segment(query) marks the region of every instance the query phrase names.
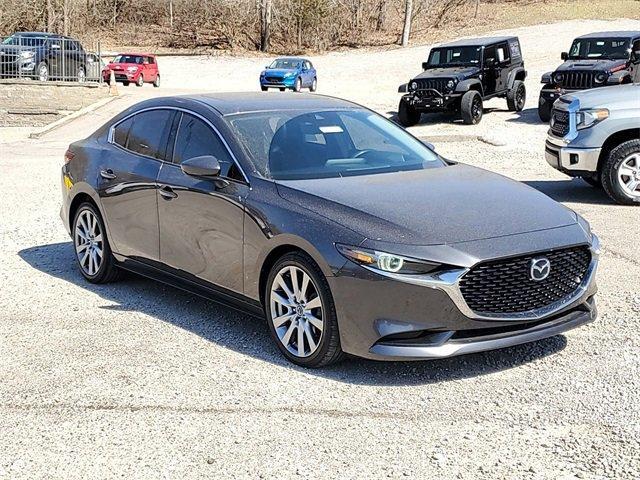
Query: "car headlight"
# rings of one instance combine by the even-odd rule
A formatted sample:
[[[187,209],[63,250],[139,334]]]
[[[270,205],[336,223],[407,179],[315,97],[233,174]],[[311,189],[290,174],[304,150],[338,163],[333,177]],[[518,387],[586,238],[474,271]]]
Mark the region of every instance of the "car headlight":
[[[603,83],[607,79],[607,75],[605,73],[601,72],[597,74],[596,74],[594,78],[595,82],[598,83]]]
[[[449,80],[446,85],[446,86],[448,90],[453,90],[456,82],[453,80]]]
[[[608,109],[587,109],[585,110],[581,110],[577,112],[576,122],[576,126],[578,130],[589,128],[598,123],[608,118],[610,113]]]
[[[411,82],[410,85],[411,90],[414,91],[418,89],[418,83],[414,81],[415,82]]]
[[[395,254],[377,251],[358,247],[336,244],[338,251],[348,259],[365,267],[383,272],[403,274],[424,274],[432,272],[440,267],[441,265],[416,259],[406,257]]]
[[[34,58],[35,54],[35,52],[31,51],[23,51],[22,53],[21,51],[20,57],[23,59],[30,59]]]
[[[132,66],[131,67],[127,67],[127,71],[132,72],[132,73],[137,71],[138,69],[138,67]]]
[[[562,82],[564,78],[564,75],[561,73],[557,73],[553,75],[553,79],[555,83],[559,83],[558,84]]]

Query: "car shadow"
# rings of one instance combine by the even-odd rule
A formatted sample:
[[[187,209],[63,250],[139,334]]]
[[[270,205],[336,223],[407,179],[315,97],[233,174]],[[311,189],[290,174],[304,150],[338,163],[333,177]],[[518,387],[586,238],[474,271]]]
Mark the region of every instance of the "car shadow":
[[[579,203],[601,205],[616,205],[606,194],[602,188],[597,188],[590,185],[580,178],[573,178],[565,180],[558,180],[524,181],[524,183],[540,191],[555,200],[559,202]]]
[[[193,333],[205,339],[240,353],[287,368],[301,369],[284,359],[271,340],[266,323],[260,319],[191,294],[133,274],[127,276],[120,282],[103,285],[90,284],[80,274],[74,261],[71,241],[36,246],[19,251],[19,256],[32,267],[44,273],[83,288],[114,304],[100,308],[112,310],[140,312]],[[337,365],[322,369],[305,370],[305,372],[344,383],[387,386],[426,384],[458,380],[496,372],[516,367],[551,355],[565,349],[567,339],[561,335],[536,342],[493,351],[439,360],[415,362],[380,362],[356,358],[349,358]]]
[[[537,108],[526,108],[519,112],[509,112],[515,115],[511,118],[505,120],[506,122],[511,123],[520,123],[532,125],[542,125],[546,122],[542,122],[539,118]]]

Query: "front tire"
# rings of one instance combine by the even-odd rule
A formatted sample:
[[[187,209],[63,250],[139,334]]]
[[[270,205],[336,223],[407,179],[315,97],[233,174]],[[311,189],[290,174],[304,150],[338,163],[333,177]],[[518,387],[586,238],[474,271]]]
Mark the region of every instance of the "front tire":
[[[549,122],[551,118],[552,102],[547,100],[540,96],[538,108],[538,114],[541,121],[545,123]]]
[[[89,282],[98,284],[111,282],[120,278],[121,270],[117,267],[111,251],[105,228],[100,213],[94,205],[88,202],[80,205],[75,214],[72,229],[74,250],[76,254],[76,260],[82,274]]]
[[[336,310],[327,280],[318,266],[308,255],[302,252],[294,252],[285,255],[278,260],[272,268],[267,280],[264,296],[264,308],[271,336],[282,353],[292,363],[309,368],[321,368],[340,361],[344,355],[341,349]]]
[[[526,100],[526,88],[524,82],[516,79],[512,87],[507,93],[507,103],[509,111],[514,111],[519,112],[523,110]]]
[[[601,174],[602,186],[609,197],[619,204],[640,206],[640,140],[635,139],[624,142],[611,151],[608,156],[602,167]]]
[[[399,104],[398,111],[398,118],[401,125],[405,127],[410,127],[416,125],[420,121],[421,113],[414,108],[410,105],[403,99],[401,99]]]
[[[298,77],[295,82],[294,85],[293,90],[296,92],[300,92],[302,88],[302,82],[301,78]]]
[[[44,82],[48,81],[49,77],[49,73],[48,66],[45,61],[41,61],[38,65],[36,71],[36,79],[40,81]]]
[[[461,115],[464,124],[471,125],[477,124],[481,121],[483,114],[483,105],[482,98],[479,92],[472,90],[464,94],[461,100]]]
[[[261,86],[261,91],[266,92],[268,89],[269,88],[265,86]]]
[[[160,75],[157,75],[155,81],[154,79],[153,85],[155,88],[159,88],[160,86]]]
[[[136,82],[136,86],[141,87],[144,85],[144,79],[142,74],[140,74]]]

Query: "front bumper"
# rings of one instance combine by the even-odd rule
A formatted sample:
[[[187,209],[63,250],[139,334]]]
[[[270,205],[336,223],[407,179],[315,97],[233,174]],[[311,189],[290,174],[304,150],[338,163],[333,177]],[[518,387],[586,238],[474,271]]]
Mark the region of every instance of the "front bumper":
[[[444,94],[434,91],[429,94],[420,95],[415,92],[403,95],[402,100],[418,111],[445,111],[457,107],[463,94],[455,93],[450,93]]]
[[[597,314],[593,297],[597,291],[595,279],[599,252],[598,239],[594,236],[591,248],[592,260],[582,282],[575,292],[561,301],[538,310],[517,314],[485,316],[477,314],[469,309],[458,287],[459,281],[471,267],[451,270],[434,276],[417,275],[409,282],[368,270],[349,261],[336,275],[328,279],[335,302],[340,330],[341,346],[346,353],[377,360],[414,360],[440,358],[510,346],[546,338],[594,320]],[[548,246],[541,249],[534,245],[539,233],[525,234],[513,240],[538,252],[561,247],[560,237],[586,238],[578,226],[558,228],[558,245],[554,245],[547,234]],[[491,243],[501,246],[510,242],[494,239]],[[486,247],[487,242],[477,243],[478,252]]]
[[[263,77],[260,78],[260,84],[262,87],[285,88],[293,88],[297,77],[295,75],[293,76],[284,78],[279,81],[272,80],[274,81],[268,81]]]
[[[540,95],[539,99],[540,103],[548,102],[552,104],[559,98],[564,95],[570,94],[575,92],[579,92],[581,90],[573,90],[565,89],[559,87],[555,88],[544,88],[540,91]]]
[[[602,148],[576,148],[568,146],[565,142],[549,133],[545,146],[545,159],[550,166],[570,176],[583,176],[586,174],[595,174],[598,168],[598,164]]]

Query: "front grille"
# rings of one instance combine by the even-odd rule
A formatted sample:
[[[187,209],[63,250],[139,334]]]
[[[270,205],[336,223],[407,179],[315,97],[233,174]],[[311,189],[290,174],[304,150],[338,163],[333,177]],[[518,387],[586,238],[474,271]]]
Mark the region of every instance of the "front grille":
[[[552,118],[550,123],[552,132],[557,136],[563,137],[569,133],[570,125],[570,121],[569,112],[563,110],[559,110],[554,108],[552,111]]]
[[[417,89],[418,93],[428,96],[433,94],[432,89],[443,94],[448,91],[446,85],[452,79],[446,78],[435,78],[433,79],[417,79],[412,82],[416,83],[418,87]]]
[[[591,261],[591,254],[587,245],[534,254],[501,260],[481,263],[471,269],[460,281],[460,290],[469,308],[478,314],[511,314],[528,312],[546,307],[573,294],[584,280]],[[531,280],[531,269],[532,259],[546,258],[550,261],[551,267],[548,277],[541,281]]]
[[[265,79],[266,82],[271,83],[280,83],[283,81],[283,77],[270,76],[266,76]]]
[[[588,89],[593,88],[594,84],[594,78],[597,72],[589,71],[573,71],[571,72],[563,72],[563,78],[561,82],[560,81],[562,87],[568,89]]]

